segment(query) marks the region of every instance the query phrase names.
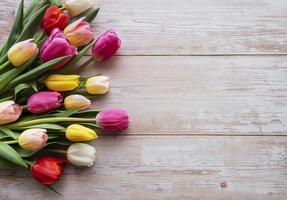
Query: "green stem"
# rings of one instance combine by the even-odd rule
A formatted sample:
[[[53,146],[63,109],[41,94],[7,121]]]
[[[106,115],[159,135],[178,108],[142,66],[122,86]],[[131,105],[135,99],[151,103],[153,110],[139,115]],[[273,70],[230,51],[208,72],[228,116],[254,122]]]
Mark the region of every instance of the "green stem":
[[[94,61],[94,58],[92,57],[90,57],[87,61],[77,68],[78,69],[73,70],[73,73],[78,74],[84,69],[86,68],[84,67],[87,67],[90,63]]]
[[[25,163],[30,166],[34,163],[33,162],[26,160],[24,160]]]
[[[19,142],[17,140],[13,140],[11,141],[4,141],[1,143],[10,144],[15,144]]]
[[[63,154],[67,154],[67,151],[66,150],[54,149],[48,149],[45,151],[50,152]]]
[[[6,127],[11,129],[18,128],[20,127],[18,126],[30,126],[45,123],[51,123],[68,122],[96,122],[96,119],[94,118],[81,118],[63,117],[54,117],[50,118],[46,118],[38,119],[22,122],[20,122],[8,125]]]
[[[0,103],[5,101],[12,100],[13,100],[14,96],[12,95],[7,97],[6,97],[2,99],[0,99]]]
[[[2,70],[6,68],[6,67],[10,65],[10,61],[9,60],[0,66],[0,70]]]

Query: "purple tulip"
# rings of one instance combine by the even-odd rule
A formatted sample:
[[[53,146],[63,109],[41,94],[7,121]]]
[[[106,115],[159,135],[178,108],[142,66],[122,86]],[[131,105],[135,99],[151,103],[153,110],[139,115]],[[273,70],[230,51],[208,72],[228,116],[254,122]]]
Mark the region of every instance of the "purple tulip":
[[[43,92],[39,92],[32,95],[28,100],[28,109],[31,113],[36,114],[41,114],[46,113],[52,110],[54,110],[60,107],[63,99],[61,94],[59,92],[51,91],[47,91]]]
[[[69,43],[65,36],[63,32],[61,32],[58,28],[54,28],[49,37],[44,43],[41,49],[40,50],[40,57],[42,62],[46,62],[57,58],[70,55],[70,56],[74,56],[78,53],[76,48]],[[67,59],[63,61],[52,68],[55,70],[60,68],[68,62],[71,58],[67,58]]]
[[[116,32],[112,30],[109,30],[99,36],[94,45],[92,49],[92,52],[94,57],[97,62],[100,62],[105,61],[111,58],[117,51],[120,47],[121,45],[121,41],[119,37],[117,36]]]
[[[119,132],[124,130],[128,128],[129,122],[129,116],[127,112],[123,110],[115,108],[111,108],[113,109],[108,109],[103,111],[98,114],[96,118],[97,124],[103,128],[104,130],[114,132]]]

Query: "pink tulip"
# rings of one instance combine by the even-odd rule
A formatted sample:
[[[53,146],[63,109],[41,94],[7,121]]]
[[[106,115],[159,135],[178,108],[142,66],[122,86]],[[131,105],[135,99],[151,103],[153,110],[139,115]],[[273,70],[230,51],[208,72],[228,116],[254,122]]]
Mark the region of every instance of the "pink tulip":
[[[67,26],[64,30],[64,33],[68,41],[73,45],[77,47],[84,46],[91,42],[94,36],[93,37],[93,32],[91,27],[89,23],[85,21],[84,22],[85,17],[83,17]]]
[[[1,125],[11,123],[15,121],[19,118],[22,113],[22,107],[18,105],[13,101],[6,101],[1,103],[0,104],[0,123]]]
[[[46,62],[57,58],[70,55],[70,56],[74,56],[78,53],[76,48],[69,43],[65,36],[63,32],[61,32],[58,28],[54,28],[49,37],[44,43],[41,49],[40,50],[40,57],[42,62]],[[53,67],[54,70],[61,68],[64,65],[72,58],[67,58],[67,59]]]
[[[46,113],[52,110],[54,110],[60,107],[63,99],[61,94],[59,92],[51,91],[47,91],[43,92],[39,92],[32,95],[28,100],[28,109],[31,113],[36,114],[41,114]]]
[[[117,51],[120,48],[121,44],[121,40],[113,30],[109,30],[99,36],[94,45],[92,49],[92,52],[94,57],[96,61],[101,62],[110,59]]]
[[[113,132],[119,132],[124,130],[128,128],[129,122],[129,117],[127,112],[123,110],[115,108],[111,108],[113,109],[108,109],[103,111],[98,114],[96,118],[97,124],[103,128],[105,130]]]

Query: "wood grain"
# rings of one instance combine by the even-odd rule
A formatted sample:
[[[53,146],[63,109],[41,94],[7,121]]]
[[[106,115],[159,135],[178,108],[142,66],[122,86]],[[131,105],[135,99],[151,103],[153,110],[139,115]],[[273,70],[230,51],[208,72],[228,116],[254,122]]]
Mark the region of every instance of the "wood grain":
[[[94,28],[97,34],[109,28],[114,28],[122,38],[123,46],[119,54],[124,55],[191,55],[214,54],[287,54],[287,37],[286,16],[287,5],[284,0],[245,0],[239,1],[215,0],[163,0],[159,1],[149,0],[93,0],[94,4],[101,4],[101,10],[98,17],[95,21]],[[0,42],[3,43],[5,38],[9,32],[17,7],[15,0],[0,1]]]
[[[112,81],[111,91],[108,95],[96,97],[93,102],[95,108],[121,107],[130,111],[132,123],[128,133],[133,134],[225,134],[286,135],[287,127],[287,85],[286,81],[287,73],[287,63],[286,56],[275,57],[271,56],[255,56],[251,57],[245,56],[201,56],[197,57],[175,56],[153,56],[143,57],[133,56],[125,57],[119,56],[102,65],[96,66],[93,62],[82,75],[90,76],[91,74],[102,73],[110,77]]]
[[[127,136],[113,137],[101,137],[94,143],[98,153],[97,164],[94,168],[86,169],[75,169],[68,167],[63,176],[62,181],[56,186],[63,192],[63,197],[58,197],[40,186],[30,178],[29,172],[13,171],[0,171],[1,186],[0,195],[1,200],[12,200],[35,199],[41,200],[50,199],[67,199],[71,200],[88,199],[119,199],[123,200],[128,199],[142,200],[147,199],[164,200],[171,199],[190,200],[194,199],[209,200],[231,199],[236,200],[286,200],[287,175],[286,171],[287,159],[287,137],[234,137],[162,136]]]

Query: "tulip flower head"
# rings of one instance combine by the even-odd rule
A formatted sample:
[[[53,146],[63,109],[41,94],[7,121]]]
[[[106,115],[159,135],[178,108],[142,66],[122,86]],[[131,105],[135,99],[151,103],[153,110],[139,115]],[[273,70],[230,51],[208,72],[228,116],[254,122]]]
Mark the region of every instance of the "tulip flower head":
[[[40,50],[40,57],[42,62],[47,62],[54,59],[65,56],[73,56],[77,54],[78,53],[75,47],[70,44],[66,38],[63,32],[62,32],[57,28],[51,32],[51,33],[49,37],[44,43]],[[72,58],[68,58],[53,67],[54,70],[61,68],[64,65]]]
[[[93,76],[95,77],[88,78],[85,85],[86,89],[89,94],[104,94],[108,92],[110,87],[110,79],[108,77],[104,76]]]
[[[17,104],[13,101],[7,101],[0,103],[0,125],[11,123],[15,121],[19,118],[22,113],[22,107]]]
[[[92,49],[92,52],[94,57],[97,62],[100,62],[105,61],[111,58],[117,51],[120,47],[121,45],[121,41],[119,37],[117,36],[116,32],[112,30],[109,30],[99,36],[94,45]]]
[[[129,117],[127,112],[123,110],[115,108],[111,108],[113,109],[108,109],[101,112],[97,115],[96,120],[97,124],[103,128],[104,130],[114,132],[120,132],[128,128],[129,122]]]
[[[18,67],[24,64],[28,61],[38,53],[38,49],[36,44],[34,43],[33,39],[29,39],[15,44],[9,49],[8,54],[8,58],[10,62],[11,62],[13,66]]]
[[[69,16],[67,15],[60,9],[56,5],[52,5],[46,11],[41,23],[41,26],[49,36],[53,29],[57,28],[61,30],[65,30],[64,29],[67,25],[69,21]]]
[[[96,132],[91,129],[88,128],[81,125],[75,124],[71,124],[73,125],[68,126],[66,130],[66,138],[71,141],[78,142],[82,142],[89,141],[93,140],[97,138],[97,136]]]
[[[65,7],[68,11],[70,15],[75,16],[76,16],[82,13],[92,7],[92,3],[91,0],[65,0],[64,7],[65,5]]]
[[[45,185],[49,185],[53,184],[58,181],[64,169],[64,167],[66,163],[64,159],[57,158],[51,157],[42,157],[38,159],[32,164],[31,170],[32,176],[39,182]]]
[[[53,74],[55,75],[50,75],[44,82],[47,88],[51,89],[50,90],[62,92],[60,91],[70,91],[75,89],[79,86],[80,80],[79,81],[80,76],[76,75],[65,75]]]
[[[57,92],[53,91],[46,91],[42,92],[38,92],[32,95],[28,100],[27,106],[29,111],[34,114],[41,114],[46,113],[52,110],[54,110],[60,107],[63,99],[61,94]]]
[[[36,129],[29,129],[21,133],[18,139],[18,142],[21,147],[29,151],[36,151],[42,149],[46,143],[48,139],[47,130],[43,129],[39,129],[35,128]]]
[[[89,23],[85,21],[84,22],[84,17],[69,25],[65,28],[64,33],[68,41],[74,46],[78,47],[87,45],[93,38],[93,32],[91,27]]]
[[[67,158],[70,163],[75,166],[84,166],[88,167],[92,166],[95,162],[96,158],[96,150],[93,146],[83,143],[75,143],[70,146],[67,151]]]
[[[71,95],[66,97],[64,100],[64,105],[67,110],[74,110],[78,109],[85,110],[89,108],[91,104],[91,101],[84,96],[76,94],[75,95]]]

